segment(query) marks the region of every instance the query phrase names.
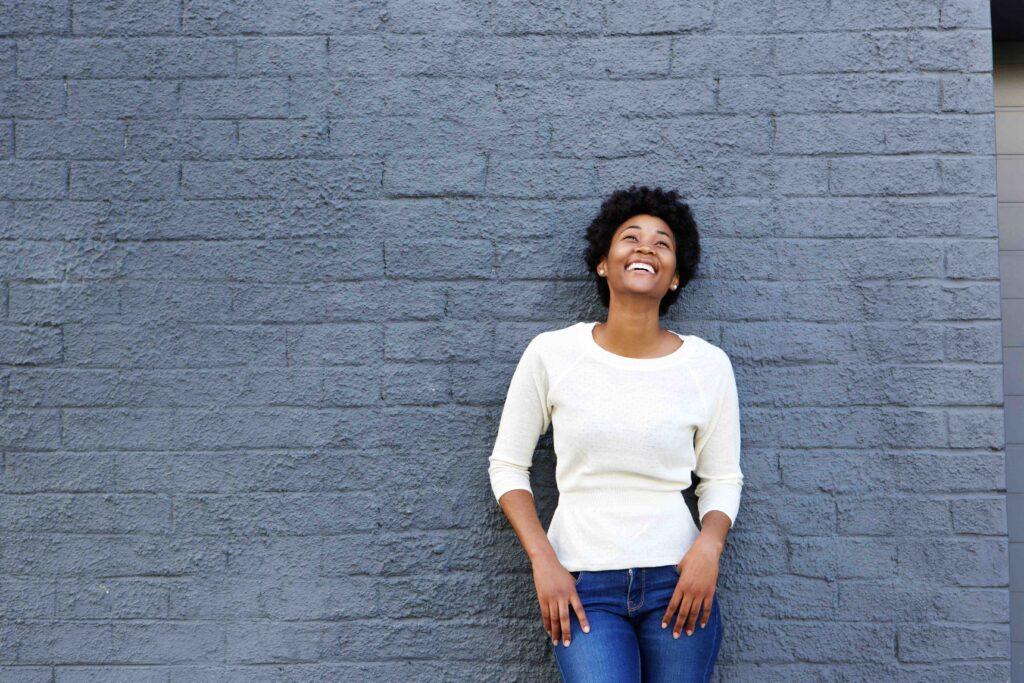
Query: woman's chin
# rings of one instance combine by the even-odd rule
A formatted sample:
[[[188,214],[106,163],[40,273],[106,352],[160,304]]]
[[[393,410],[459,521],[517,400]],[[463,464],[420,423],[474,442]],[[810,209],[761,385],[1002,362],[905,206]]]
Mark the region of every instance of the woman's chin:
[[[646,284],[627,284],[622,286],[618,291],[619,295],[628,296],[645,297],[661,299],[667,291],[662,293],[654,282]]]

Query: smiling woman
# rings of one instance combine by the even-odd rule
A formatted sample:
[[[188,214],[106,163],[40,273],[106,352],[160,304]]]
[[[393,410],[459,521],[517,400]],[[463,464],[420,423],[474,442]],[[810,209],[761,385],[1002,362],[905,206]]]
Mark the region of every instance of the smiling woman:
[[[722,615],[716,592],[719,559],[738,511],[742,486],[738,395],[731,360],[722,349],[701,338],[664,329],[659,321],[694,275],[700,256],[699,236],[688,206],[673,192],[634,186],[610,195],[587,230],[585,260],[608,312],[607,322],[583,322],[539,333],[527,344],[510,382],[488,469],[492,491],[531,560],[541,615],[564,680],[595,680],[597,673],[619,680],[647,680],[708,680],[722,636]],[[528,477],[537,439],[552,426],[559,501],[547,532],[541,528]]]

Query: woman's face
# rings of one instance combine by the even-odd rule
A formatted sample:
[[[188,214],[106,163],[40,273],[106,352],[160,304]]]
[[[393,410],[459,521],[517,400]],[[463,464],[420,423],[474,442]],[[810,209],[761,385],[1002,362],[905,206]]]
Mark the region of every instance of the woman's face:
[[[640,214],[622,223],[612,237],[607,256],[602,259],[597,268],[598,274],[605,276],[613,297],[617,295],[647,295],[659,303],[670,287],[678,287],[679,277],[676,271],[676,248],[675,237],[666,222],[655,216]],[[640,264],[647,264],[648,268],[644,268]]]

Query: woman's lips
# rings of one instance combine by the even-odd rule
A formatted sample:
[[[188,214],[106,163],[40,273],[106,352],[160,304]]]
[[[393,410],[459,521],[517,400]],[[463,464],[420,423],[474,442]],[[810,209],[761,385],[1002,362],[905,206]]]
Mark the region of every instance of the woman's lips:
[[[628,273],[638,274],[653,277],[657,275],[648,271],[642,270],[627,270]]]

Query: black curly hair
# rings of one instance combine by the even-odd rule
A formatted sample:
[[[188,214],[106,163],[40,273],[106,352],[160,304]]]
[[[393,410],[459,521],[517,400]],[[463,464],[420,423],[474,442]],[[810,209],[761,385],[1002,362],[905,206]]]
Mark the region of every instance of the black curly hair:
[[[652,188],[633,185],[624,190],[616,190],[603,201],[597,215],[588,226],[584,238],[588,243],[583,256],[589,271],[594,275],[599,296],[606,309],[610,303],[610,292],[606,278],[597,275],[596,268],[600,260],[607,255],[613,235],[620,225],[632,217],[641,214],[656,216],[666,222],[674,234],[676,245],[676,269],[679,276],[679,286],[676,290],[669,289],[659,304],[659,317],[664,315],[677,300],[682,290],[696,274],[700,258],[700,244],[698,230],[688,204],[680,200],[680,195],[674,190],[664,190],[659,187]]]

